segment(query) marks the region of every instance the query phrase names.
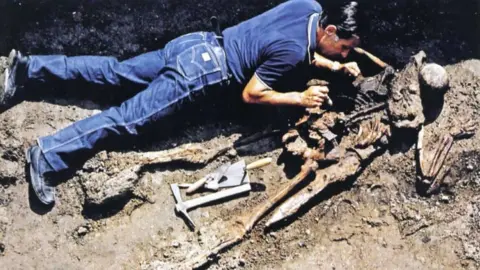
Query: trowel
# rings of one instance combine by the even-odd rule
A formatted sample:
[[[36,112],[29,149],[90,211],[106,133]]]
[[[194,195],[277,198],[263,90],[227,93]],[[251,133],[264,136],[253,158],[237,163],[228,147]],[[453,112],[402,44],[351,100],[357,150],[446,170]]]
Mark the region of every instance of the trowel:
[[[238,186],[249,182],[247,171],[265,166],[272,162],[272,158],[265,158],[254,162],[247,165],[244,160],[242,160],[233,164],[229,163],[221,166],[214,172],[207,175],[193,184],[184,184],[178,186],[187,189],[186,193],[190,194],[194,192],[203,187],[209,190],[216,191],[220,189]]]

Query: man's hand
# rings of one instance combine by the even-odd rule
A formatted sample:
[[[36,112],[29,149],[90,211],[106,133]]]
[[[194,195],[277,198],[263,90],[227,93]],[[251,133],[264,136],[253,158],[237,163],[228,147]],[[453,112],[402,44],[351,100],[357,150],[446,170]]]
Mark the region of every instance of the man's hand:
[[[355,77],[359,76],[361,73],[360,68],[359,68],[357,63],[355,62],[351,62],[343,64],[340,64],[339,62],[328,59],[317,53],[316,54],[315,52],[314,57],[313,65],[319,68],[325,68],[335,72],[340,71],[342,71],[349,75],[353,75]]]
[[[356,77],[360,75],[361,73],[360,69],[357,63],[355,62],[348,62],[350,63],[341,64],[340,70],[341,70],[346,73],[344,74],[350,75]]]
[[[310,86],[309,88],[300,94],[301,99],[300,104],[302,106],[312,108],[321,106],[328,98],[328,94],[329,90],[328,87],[324,86]]]

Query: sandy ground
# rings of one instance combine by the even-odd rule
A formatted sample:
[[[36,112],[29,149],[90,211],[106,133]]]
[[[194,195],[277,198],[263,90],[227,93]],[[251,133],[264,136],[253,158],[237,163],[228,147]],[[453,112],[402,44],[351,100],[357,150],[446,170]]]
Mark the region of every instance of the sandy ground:
[[[129,168],[138,153],[169,149],[192,141],[208,149],[218,149],[230,145],[241,137],[264,129],[269,117],[255,117],[259,111],[230,106],[236,113],[226,113],[207,120],[197,119],[175,128],[157,130],[150,136],[122,146],[120,150],[99,153],[58,185],[57,203],[54,208],[41,208],[33,197],[25,179],[24,150],[40,136],[46,135],[119,102],[133,93],[96,92],[80,86],[80,92],[70,88],[57,91],[43,89],[29,99],[0,114],[0,264],[2,269],[166,269],[169,265],[182,263],[204,249],[210,248],[221,239],[230,221],[263,201],[269,194],[273,194],[299,170],[299,164],[287,158],[277,137],[267,138],[221,155],[203,167],[174,163],[144,167],[121,195],[100,205],[90,204],[91,195],[105,190],[105,184],[123,169]],[[207,269],[480,269],[480,133],[472,138],[454,143],[447,163],[451,168],[440,193],[429,197],[420,196],[416,187],[416,170],[412,137],[396,141],[397,146],[375,159],[355,181],[329,188],[291,220],[265,232],[262,221],[244,242],[224,254]],[[237,23],[283,1],[249,0],[173,1],[169,0],[115,1],[104,0],[88,1],[23,0],[19,1],[0,1],[0,52],[5,56],[13,46],[29,54],[63,53],[69,55],[90,54],[115,56],[122,59],[162,47],[165,42],[183,33],[208,29],[210,16],[219,15],[225,27]],[[443,0],[433,5],[428,0],[362,1],[366,8],[363,47],[400,69],[414,52],[424,49],[431,60],[446,66],[452,81],[440,116],[426,127],[426,145],[432,145],[451,128],[469,119],[478,119],[480,112],[480,65],[477,36],[472,34],[478,27],[478,0],[461,1]],[[193,233],[174,212],[175,203],[169,187],[171,183],[193,182],[226,162],[242,159],[253,161],[263,157],[272,157],[275,163],[250,173],[255,188],[249,195],[223,203],[197,209],[189,212],[199,228]],[[370,66],[364,70],[376,71]],[[254,125],[248,119],[256,119]]]
[[[216,243],[230,220],[262,201],[267,194],[272,194],[291,178],[293,164],[283,164],[279,158],[283,151],[276,138],[267,138],[238,150],[222,155],[207,165],[199,168],[185,168],[177,164],[149,167],[141,172],[136,191],[104,205],[89,205],[85,181],[96,182],[101,189],[103,181],[129,166],[128,157],[137,152],[171,148],[191,141],[193,133],[197,138],[208,138],[200,143],[208,148],[227,146],[239,138],[246,128],[234,122],[223,122],[189,126],[172,137],[148,145],[140,151],[133,149],[121,153],[103,152],[93,158],[67,182],[58,185],[58,202],[53,209],[42,209],[32,198],[25,180],[23,151],[36,137],[48,134],[77,120],[98,112],[95,105],[88,102],[73,106],[69,100],[57,100],[56,104],[41,102],[23,102],[1,114],[0,154],[0,264],[7,269],[114,269],[151,268],[166,269],[166,263],[180,263]],[[455,143],[447,163],[452,167],[440,194],[429,197],[419,197],[415,185],[415,167],[413,146],[405,144],[404,151],[390,151],[375,159],[353,184],[334,187],[320,196],[294,219],[270,231],[263,231],[261,222],[246,241],[224,254],[210,269],[372,269],[477,269],[480,265],[480,206],[479,202],[480,174],[480,135]],[[174,200],[169,187],[170,183],[192,182],[226,162],[241,159],[252,161],[264,157],[273,157],[276,163],[251,172],[252,182],[258,183],[253,193],[231,201],[194,210],[190,215],[200,227],[193,233],[174,212]],[[434,144],[440,136],[466,119],[476,119],[480,112],[480,60],[471,60],[447,67],[452,87],[446,95],[444,107],[440,116],[426,128],[426,144]],[[111,166],[105,162],[122,158],[127,161]]]

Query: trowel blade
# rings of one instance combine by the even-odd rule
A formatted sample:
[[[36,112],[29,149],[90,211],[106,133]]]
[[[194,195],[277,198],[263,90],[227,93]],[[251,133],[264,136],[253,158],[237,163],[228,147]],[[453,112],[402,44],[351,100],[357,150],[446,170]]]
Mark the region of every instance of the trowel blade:
[[[219,187],[222,188],[232,187],[241,185],[249,182],[249,178],[247,177],[246,176],[246,164],[244,160],[242,160],[236,163],[235,163],[228,167],[228,168],[223,175],[224,180],[219,182]]]
[[[231,165],[231,163],[227,163],[219,167],[216,171],[211,174],[212,178],[212,181],[220,181],[216,178],[222,177]]]

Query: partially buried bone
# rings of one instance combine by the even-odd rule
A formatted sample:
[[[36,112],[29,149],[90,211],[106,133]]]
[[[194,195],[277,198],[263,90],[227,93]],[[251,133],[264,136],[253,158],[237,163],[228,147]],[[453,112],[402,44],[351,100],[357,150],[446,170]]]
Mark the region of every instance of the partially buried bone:
[[[443,136],[440,141],[436,143],[436,147],[433,151],[429,151],[425,154],[423,141],[424,137],[424,128],[422,127],[418,135],[417,148],[417,163],[419,167],[419,180],[424,184],[428,186],[426,193],[430,194],[437,190],[443,182],[443,180],[449,169],[449,165],[445,164],[448,155],[455,141],[469,137],[474,135],[477,127],[475,121],[468,121],[466,124],[459,128],[452,129],[449,133]]]
[[[252,230],[255,225],[272,207],[276,206],[278,202],[285,198],[293,189],[305,180],[310,173],[316,170],[317,166],[316,162],[310,159],[308,159],[302,167],[301,171],[279,192],[275,195],[259,205],[253,210],[249,210],[231,225],[230,232],[227,239],[223,241],[215,247],[198,256],[188,263],[190,265],[194,268],[200,267],[207,263],[212,258],[216,256],[224,250],[241,242],[247,234]],[[306,156],[309,156],[307,152]]]
[[[274,213],[272,217],[267,223],[267,227],[291,216],[297,213],[299,209],[326,188],[330,184],[335,182],[344,181],[358,172],[361,167],[363,161],[367,159],[382,148],[373,147],[382,137],[390,137],[389,127],[384,124],[377,118],[363,124],[362,135],[356,137],[353,148],[348,150],[339,157],[339,162],[328,167],[317,170],[315,180],[310,183],[306,188],[304,188],[281,205]]]
[[[356,96],[335,96],[344,103],[352,103],[344,113],[336,112],[333,107],[330,111],[319,108],[307,109],[305,113],[282,138],[287,152],[304,160],[300,173],[277,193],[259,205],[253,211],[249,210],[239,219],[235,219],[228,227],[225,240],[190,262],[195,267],[201,266],[229,248],[241,242],[263,216],[288,196],[292,196],[279,206],[267,223],[270,226],[297,213],[301,207],[311,201],[331,183],[344,181],[350,177],[354,177],[374,157],[384,149],[389,142],[391,128],[420,130],[425,121],[421,96],[422,86],[429,85],[432,89],[441,87],[445,80],[439,67],[425,65],[426,54],[421,52],[412,58],[409,64],[401,72],[396,72],[389,66],[381,73],[374,77],[357,79],[354,84]],[[444,159],[454,140],[472,133],[472,128],[467,125],[464,129],[454,130],[443,139],[430,162],[420,164],[425,174],[438,177],[445,174],[443,163]],[[291,194],[311,173],[315,173],[315,179],[304,188],[295,194]],[[309,84],[320,85],[327,85],[322,81],[313,82]],[[420,71],[425,72],[420,77]]]

